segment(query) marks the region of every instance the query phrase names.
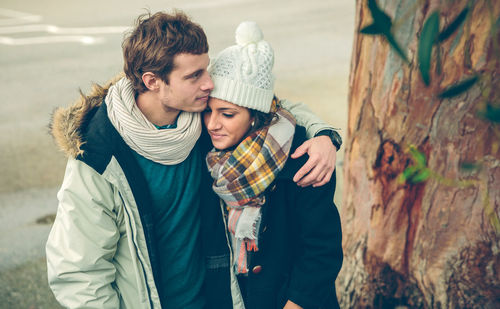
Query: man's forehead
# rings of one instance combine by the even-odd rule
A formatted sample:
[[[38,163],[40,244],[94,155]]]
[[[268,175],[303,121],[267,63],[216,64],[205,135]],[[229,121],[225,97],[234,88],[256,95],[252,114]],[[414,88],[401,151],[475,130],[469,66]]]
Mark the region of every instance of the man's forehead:
[[[184,53],[180,53],[182,54],[177,54],[174,58],[173,65],[174,63],[174,69],[178,68],[179,69],[184,70],[203,69],[208,67],[210,59],[207,53],[198,55],[194,54]]]

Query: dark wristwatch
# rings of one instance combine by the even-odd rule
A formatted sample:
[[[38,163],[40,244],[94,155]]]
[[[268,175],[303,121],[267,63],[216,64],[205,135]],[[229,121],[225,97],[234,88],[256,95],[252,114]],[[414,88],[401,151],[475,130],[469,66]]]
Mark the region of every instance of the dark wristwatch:
[[[337,151],[341,149],[340,148],[342,144],[342,139],[340,135],[337,131],[330,129],[325,129],[327,130],[322,130],[315,135],[316,137],[319,136],[329,136],[333,144],[337,149]]]

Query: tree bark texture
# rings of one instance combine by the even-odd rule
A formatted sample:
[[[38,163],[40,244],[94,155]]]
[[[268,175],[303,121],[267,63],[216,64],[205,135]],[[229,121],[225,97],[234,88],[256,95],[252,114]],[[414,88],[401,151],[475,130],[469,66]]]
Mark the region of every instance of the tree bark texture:
[[[491,31],[500,14],[500,0],[474,1],[466,20],[453,35],[434,49],[430,86],[425,86],[419,73],[417,54],[419,39],[424,22],[434,10],[439,9],[441,29],[456,17],[470,1],[429,0],[425,1],[403,0],[399,1],[377,0],[378,5],[393,19],[394,36],[408,56],[411,64],[406,64],[381,36],[360,35],[359,30],[373,21],[365,0],[357,0],[356,35],[354,40],[349,87],[348,136],[346,144],[344,170],[344,197],[341,213],[343,228],[344,264],[336,283],[342,308],[389,308],[399,306],[430,308],[500,308],[500,253],[499,232],[492,222],[500,216],[500,177],[499,124],[486,121],[477,115],[485,101],[500,102],[500,87],[498,43],[500,38]],[[413,162],[406,150],[409,144],[414,146],[427,156],[427,165],[435,175],[426,181],[416,184],[400,183],[397,176]],[[438,99],[440,91],[460,80],[475,73],[481,74],[480,80],[466,92],[450,99]],[[463,172],[460,168],[461,162],[481,162],[481,169]],[[436,73],[436,51],[439,47],[443,72]]]

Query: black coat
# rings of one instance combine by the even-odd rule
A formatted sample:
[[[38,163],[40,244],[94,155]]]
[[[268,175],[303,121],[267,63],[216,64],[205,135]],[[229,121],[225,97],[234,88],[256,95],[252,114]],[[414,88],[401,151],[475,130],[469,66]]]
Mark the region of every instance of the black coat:
[[[335,280],[342,264],[343,256],[341,245],[341,231],[340,218],[333,200],[335,188],[335,173],[329,183],[317,188],[310,187],[302,188],[297,186],[292,179],[294,175],[307,160],[307,154],[296,160],[289,158],[284,168],[266,192],[266,202],[263,206],[259,238],[259,251],[250,253],[248,257],[249,265],[249,276],[239,281],[246,309],[268,309],[282,308],[288,299],[305,308],[339,308],[335,292]],[[207,265],[207,272],[205,278],[205,291],[209,308],[232,308],[230,289],[229,260],[229,252],[222,215],[217,196],[211,190],[205,191],[213,181],[206,172],[202,192],[202,236]],[[305,141],[305,129],[297,126],[290,154]]]

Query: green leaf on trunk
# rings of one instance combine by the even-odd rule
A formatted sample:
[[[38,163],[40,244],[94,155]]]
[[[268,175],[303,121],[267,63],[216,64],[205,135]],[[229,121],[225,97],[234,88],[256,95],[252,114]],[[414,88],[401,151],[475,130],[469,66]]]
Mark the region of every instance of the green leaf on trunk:
[[[409,145],[408,150],[414,164],[407,167],[399,176],[398,181],[401,183],[409,182],[407,183],[413,183],[413,184],[422,182],[428,179],[431,175],[431,171],[427,167],[427,160],[424,153],[420,152],[414,145]]]
[[[486,105],[484,110],[479,111],[479,116],[490,121],[491,122],[496,123],[500,123],[500,104],[496,104],[494,105],[488,102]]]
[[[381,34],[381,32],[379,28],[374,24],[372,24],[365,27],[360,30],[360,33],[370,35],[374,35]]]
[[[418,167],[424,167],[427,165],[427,161],[424,153],[420,152],[415,146],[411,145],[410,144],[409,151],[411,156],[413,160]]]
[[[418,169],[416,166],[409,166],[400,174],[398,179],[400,183],[404,183],[408,180],[410,179],[417,173]]]
[[[477,162],[462,162],[459,166],[461,171],[466,172],[471,172],[480,170],[482,166],[482,164]]]
[[[429,73],[431,64],[432,48],[435,42],[439,32],[439,11],[434,11],[428,18],[424,23],[419,41],[418,52],[419,67],[421,74],[423,80],[426,85],[430,85],[430,77]]]
[[[469,11],[469,7],[465,7],[455,18],[449,25],[442,30],[439,34],[438,40],[442,42],[451,36],[465,20],[467,16]]]
[[[414,176],[409,179],[410,182],[416,184],[414,183],[418,183],[426,181],[430,176],[430,170],[427,168],[423,168],[425,169],[422,169]]]
[[[471,77],[470,77],[463,80],[452,86],[448,87],[439,94],[438,97],[442,99],[447,98],[451,98],[459,95],[466,91],[474,85],[479,79],[480,78],[476,75]]]
[[[406,55],[397,42],[390,32],[387,36],[386,34],[386,38],[391,47],[398,53],[405,62],[409,63],[409,62]]]
[[[378,7],[376,0],[368,0],[368,7],[372,15],[373,21],[373,26],[374,24],[378,28],[381,33],[389,33],[392,26],[392,22],[390,17],[383,11]]]
[[[390,17],[383,11],[378,7],[376,0],[367,0],[368,7],[372,15],[373,23],[361,29],[360,33],[368,35],[380,35],[384,37],[390,45],[396,52],[405,62],[409,63],[408,59],[405,53],[399,45],[395,39],[391,32],[392,25],[392,21]]]

